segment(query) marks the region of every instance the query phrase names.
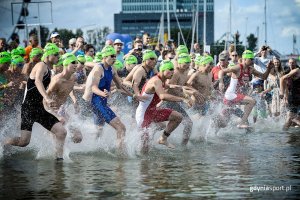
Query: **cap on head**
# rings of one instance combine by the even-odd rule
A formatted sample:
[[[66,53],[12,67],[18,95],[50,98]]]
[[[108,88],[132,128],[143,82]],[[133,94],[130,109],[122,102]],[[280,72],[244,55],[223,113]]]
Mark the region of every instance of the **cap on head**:
[[[30,53],[30,58],[33,58],[35,56],[44,54],[43,53],[43,51],[39,48],[33,48]]]
[[[159,71],[162,72],[166,71],[167,70],[174,70],[174,66],[172,62],[167,60],[163,60],[160,65]]]
[[[129,55],[125,60],[125,64],[137,64],[138,62],[137,58],[133,55]]]
[[[14,65],[21,64],[19,63],[24,63],[24,58],[22,56],[18,55],[13,55],[11,58],[11,63]]]
[[[17,49],[18,50],[20,54],[18,55],[25,55],[25,48],[20,46],[18,46]]]
[[[219,61],[227,61],[228,59],[228,55],[225,53],[223,52],[219,54]]]
[[[120,70],[123,68],[123,63],[120,61],[118,60],[117,59],[113,65],[115,68],[115,69]]]
[[[191,63],[191,59],[189,54],[185,53],[181,53],[180,55],[179,53],[178,59],[178,63],[181,64]]]
[[[69,65],[71,63],[75,61],[77,61],[77,59],[75,55],[71,53],[67,53],[62,56],[63,58],[63,66],[65,67]]]
[[[213,58],[212,57],[207,55],[208,56],[204,56],[201,60],[201,63],[200,64],[204,66],[205,65],[209,64],[213,62]]]
[[[86,62],[93,62],[93,58],[90,56],[87,55],[85,56]]]
[[[154,51],[150,50],[145,50],[143,53],[143,61],[145,61],[151,58],[153,58],[157,59],[157,56]]]
[[[98,63],[102,61],[103,57],[101,52],[97,52],[95,55],[93,62]]]
[[[115,49],[111,46],[109,45],[110,46],[105,46],[102,50],[101,52],[103,57],[107,57],[113,55],[117,54],[116,53]]]
[[[53,32],[50,36],[50,38],[54,38],[60,35],[59,34],[58,32]]]
[[[45,57],[59,53],[59,48],[53,43],[47,43],[45,47],[44,48],[44,53],[43,57]]]
[[[115,45],[116,44],[120,44],[124,45],[124,44],[120,39],[116,39],[113,44]]]
[[[3,51],[5,52],[0,52],[0,64],[9,63],[11,62],[11,54],[7,52]]]
[[[69,45],[75,44],[76,42],[76,38],[71,38],[69,41]]]
[[[77,58],[78,62],[82,63],[83,65],[86,61],[85,56],[83,55],[78,55]]]
[[[264,81],[260,79],[256,79],[258,80],[254,80],[252,83],[253,87],[262,86],[264,85]]]
[[[176,48],[176,52],[178,55],[182,53],[188,53],[188,48],[184,45],[179,45],[177,49]]]
[[[245,50],[242,55],[242,58],[247,59],[253,59],[254,57],[254,53],[253,52],[249,50]]]
[[[195,59],[195,63],[196,65],[200,65],[201,63],[201,59],[202,61],[203,56],[199,55],[197,55]]]
[[[21,55],[20,51],[16,48],[17,49],[13,49],[11,52],[11,56],[17,55]]]

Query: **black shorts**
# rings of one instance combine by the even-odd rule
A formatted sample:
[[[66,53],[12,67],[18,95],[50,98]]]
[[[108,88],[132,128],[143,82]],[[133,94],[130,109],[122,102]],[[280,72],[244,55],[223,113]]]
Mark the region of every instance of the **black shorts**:
[[[55,124],[59,122],[59,121],[56,117],[49,113],[44,109],[43,104],[34,105],[22,104],[21,109],[21,130],[23,130],[32,131],[32,127],[35,121],[36,122],[40,124],[45,128],[50,131]]]

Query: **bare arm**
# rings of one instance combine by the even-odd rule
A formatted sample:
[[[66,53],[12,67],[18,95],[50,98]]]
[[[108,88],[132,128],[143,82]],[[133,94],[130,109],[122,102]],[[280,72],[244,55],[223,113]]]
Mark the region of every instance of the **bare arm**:
[[[140,94],[139,87],[141,80],[144,74],[145,73],[141,70],[137,70],[133,75],[132,83],[132,87],[134,91],[135,96],[136,95],[139,95]]]
[[[286,81],[287,79],[292,77],[296,75],[298,73],[300,69],[296,68],[298,69],[294,69],[289,72],[289,73],[285,75],[280,78],[280,95],[284,95],[286,90]]]
[[[272,62],[269,62],[267,65],[267,70],[263,74],[259,72],[252,67],[250,69],[251,73],[256,76],[264,80],[266,80],[273,66],[274,66]]]
[[[155,91],[157,95],[158,95],[161,100],[175,102],[181,102],[185,100],[184,98],[175,96],[167,93],[166,92],[163,87],[162,84],[161,80],[155,80],[154,85]]]
[[[224,69],[221,69],[218,74],[219,79],[218,79],[221,84],[225,83],[223,82],[224,74],[229,73],[233,73],[238,74],[240,70],[240,66],[238,65],[228,68]]]
[[[96,70],[93,75],[92,80],[92,92],[97,95],[103,97],[107,97],[108,95],[108,93],[100,90],[98,87],[100,81],[102,76],[103,70],[102,68],[99,68],[99,70]]]
[[[199,74],[198,70],[197,72],[193,73],[190,77],[187,82],[187,85],[190,86],[194,83],[195,78],[199,75]]]
[[[113,67],[113,79],[115,84],[117,88],[123,90],[128,96],[132,96],[134,95],[130,92],[122,85],[121,80],[117,73],[115,69]]]

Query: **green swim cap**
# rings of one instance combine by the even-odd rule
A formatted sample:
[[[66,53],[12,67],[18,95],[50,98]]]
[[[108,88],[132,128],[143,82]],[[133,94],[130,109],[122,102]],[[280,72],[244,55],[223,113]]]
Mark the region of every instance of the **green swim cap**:
[[[162,72],[166,71],[167,70],[174,70],[174,66],[172,62],[168,60],[163,60],[160,65],[159,71]]]
[[[53,43],[47,43],[45,47],[44,46],[44,51],[43,58],[47,57],[51,55],[54,55],[59,53],[59,48]]]
[[[117,60],[116,60],[113,66],[118,70],[121,70],[123,67],[123,63],[121,61]]]
[[[33,48],[30,53],[30,58],[33,58],[35,56],[44,54],[43,53],[43,51],[39,48]]]
[[[227,66],[230,68],[231,67],[233,67],[237,64],[231,63]]]
[[[254,57],[254,53],[253,52],[249,50],[245,50],[242,55],[242,58],[247,59],[253,59]]]
[[[113,47],[109,45],[107,46],[105,46],[102,50],[101,52],[103,57],[107,57],[112,55],[116,55],[116,51],[115,51],[114,47]]]
[[[14,49],[10,52],[11,56],[17,55],[21,55],[21,54],[18,49]]]
[[[85,56],[86,62],[93,62],[93,58],[90,56]]]
[[[141,60],[145,61],[151,58],[153,58],[157,59],[157,56],[154,51],[150,50],[145,50],[143,53],[143,59]]]
[[[83,65],[86,61],[85,56],[83,55],[78,55],[77,58],[78,62],[82,63]]]
[[[125,60],[125,64],[137,64],[138,62],[137,58],[133,55],[129,55]]]
[[[102,61],[103,57],[102,58],[102,53],[101,52],[97,52],[95,55],[94,61],[92,62],[98,63]]]
[[[178,60],[179,65],[180,64],[191,63],[191,59],[189,54],[185,53],[181,53],[180,55],[179,53]]]
[[[179,45],[176,50],[176,52],[178,55],[182,53],[188,53],[188,48],[184,45]]]
[[[4,52],[0,52],[0,64],[9,63],[11,62],[11,54],[5,51]]]
[[[18,54],[24,56],[25,54],[25,48],[20,46],[18,46],[17,49],[18,50],[20,54]]]
[[[200,62],[200,65],[204,65],[209,64],[213,62],[213,58],[210,56],[206,56],[202,57],[202,58]]]
[[[14,65],[16,65],[20,63],[24,63],[24,58],[22,56],[18,55],[13,55],[11,59],[11,63]]]
[[[66,67],[71,63],[75,61],[77,62],[77,59],[75,55],[71,53],[65,53],[63,56],[63,66]]]
[[[64,60],[62,56],[60,56],[58,62],[52,66],[57,67],[59,67],[63,65],[63,62]]]
[[[195,59],[195,63],[196,65],[200,65],[201,63],[201,59],[202,61],[203,56],[199,55],[197,55]]]

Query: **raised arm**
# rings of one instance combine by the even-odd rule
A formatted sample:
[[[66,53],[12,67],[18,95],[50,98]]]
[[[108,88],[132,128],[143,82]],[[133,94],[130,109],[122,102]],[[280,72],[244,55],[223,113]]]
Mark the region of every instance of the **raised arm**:
[[[267,71],[266,69],[265,73],[261,73],[256,70],[252,67],[250,69],[252,74],[264,80],[266,80],[271,70],[274,66],[273,62],[269,62],[267,65]]]

